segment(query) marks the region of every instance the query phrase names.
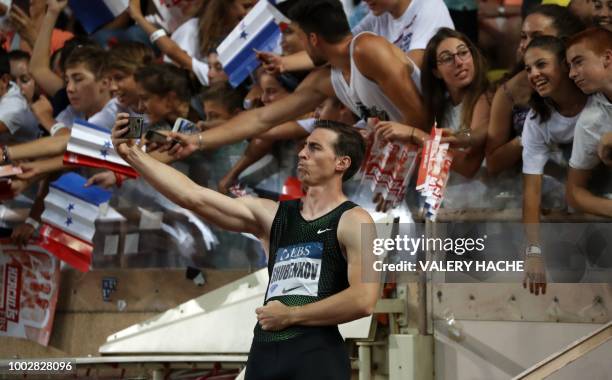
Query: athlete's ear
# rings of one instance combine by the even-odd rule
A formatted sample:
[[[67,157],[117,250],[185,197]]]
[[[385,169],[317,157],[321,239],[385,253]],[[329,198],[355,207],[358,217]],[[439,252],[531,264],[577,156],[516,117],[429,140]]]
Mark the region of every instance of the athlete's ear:
[[[348,156],[342,156],[337,158],[336,165],[336,170],[342,172],[346,172],[350,167],[352,162],[350,157]]]

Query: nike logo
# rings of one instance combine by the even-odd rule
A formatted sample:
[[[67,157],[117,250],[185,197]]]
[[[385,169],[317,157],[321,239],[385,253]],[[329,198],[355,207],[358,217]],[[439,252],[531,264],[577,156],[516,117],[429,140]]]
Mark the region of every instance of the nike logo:
[[[287,289],[285,287],[282,291],[282,294],[285,294],[292,291],[302,287],[302,285],[301,285]]]
[[[329,231],[333,231],[332,230],[331,228],[326,228],[328,229],[319,230],[318,229],[317,234],[321,234]]]

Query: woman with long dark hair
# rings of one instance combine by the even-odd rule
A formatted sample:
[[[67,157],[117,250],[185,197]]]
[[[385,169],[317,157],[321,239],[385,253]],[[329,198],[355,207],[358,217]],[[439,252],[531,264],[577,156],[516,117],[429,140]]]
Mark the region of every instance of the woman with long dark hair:
[[[564,177],[570,155],[574,133],[574,128],[579,115],[586,104],[587,98],[569,77],[569,69],[565,59],[565,47],[562,40],[550,36],[541,36],[532,40],[525,51],[525,69],[529,83],[534,91],[529,101],[531,108],[526,118],[522,136],[523,148],[522,152],[523,166],[523,220],[527,232],[526,265],[529,274],[530,290],[538,294],[540,289],[545,290],[545,278],[543,270],[542,250],[539,245],[539,224],[543,187],[544,169],[549,161],[556,162],[561,170],[560,176]],[[560,185],[555,191],[562,192],[564,186]]]

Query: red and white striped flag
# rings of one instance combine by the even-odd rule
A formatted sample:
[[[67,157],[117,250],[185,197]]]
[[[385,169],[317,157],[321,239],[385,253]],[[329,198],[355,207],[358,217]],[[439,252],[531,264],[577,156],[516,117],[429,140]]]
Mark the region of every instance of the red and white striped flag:
[[[93,238],[95,234],[95,222],[100,216],[120,218],[124,218],[108,205],[112,193],[97,186],[85,187],[86,179],[75,173],[67,173],[50,185],[49,193],[45,199],[45,210],[42,216],[43,226],[41,230],[42,241],[41,246],[46,249],[65,262],[82,271],[88,271],[91,263],[93,248]]]
[[[109,130],[97,126],[82,120],[76,120],[71,131],[71,136],[64,157],[64,163],[89,167],[107,169],[132,178],[138,177],[138,175],[115,151],[111,141],[111,134]]]

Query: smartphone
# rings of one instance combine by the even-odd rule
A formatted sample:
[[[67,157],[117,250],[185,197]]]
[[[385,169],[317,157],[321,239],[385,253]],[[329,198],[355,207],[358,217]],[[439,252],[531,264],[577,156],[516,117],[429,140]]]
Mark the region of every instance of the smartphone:
[[[162,144],[167,142],[167,135],[157,130],[148,130],[145,136],[147,142],[151,142],[160,143]],[[173,145],[179,142],[176,140],[171,140],[171,144]]]
[[[124,138],[137,139],[142,137],[143,128],[144,124],[144,117],[140,116],[132,116],[128,117],[128,121],[129,119],[128,126],[128,130],[122,137]]]
[[[172,129],[173,132],[176,132],[186,134],[192,134],[196,132],[198,132],[196,125],[196,124],[186,119],[182,118],[178,117],[180,118],[177,118]]]

